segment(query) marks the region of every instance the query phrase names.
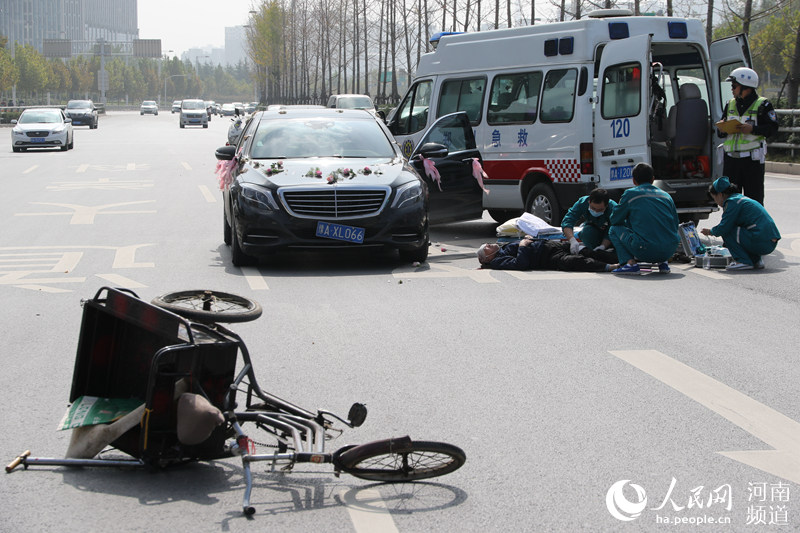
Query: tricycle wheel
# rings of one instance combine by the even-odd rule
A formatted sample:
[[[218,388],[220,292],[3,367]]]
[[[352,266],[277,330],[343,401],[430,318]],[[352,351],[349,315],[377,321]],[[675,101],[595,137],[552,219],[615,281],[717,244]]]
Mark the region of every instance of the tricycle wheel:
[[[353,447],[338,455],[337,461],[342,470],[356,477],[369,480],[387,482],[405,482],[436,477],[450,473],[461,467],[466,459],[464,451],[453,445],[441,442],[413,441],[407,438],[382,440]]]
[[[235,323],[252,321],[260,317],[262,313],[262,308],[259,303],[244,297],[228,293],[208,290],[190,290],[169,293],[156,297],[151,301],[154,305],[168,310],[188,319],[200,322],[212,322]]]

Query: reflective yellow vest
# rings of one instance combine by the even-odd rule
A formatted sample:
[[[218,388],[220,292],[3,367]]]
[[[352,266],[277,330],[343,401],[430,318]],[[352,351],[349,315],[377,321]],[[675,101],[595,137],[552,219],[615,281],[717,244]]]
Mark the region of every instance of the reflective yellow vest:
[[[763,135],[745,134],[738,133],[728,135],[723,144],[723,148],[725,152],[748,152],[760,148],[765,140]],[[727,115],[727,119],[736,119],[743,123],[748,120],[752,120],[755,126],[757,122],[757,116],[759,107],[767,99],[764,97],[758,97],[744,113],[739,117],[735,99],[731,99],[728,104]]]

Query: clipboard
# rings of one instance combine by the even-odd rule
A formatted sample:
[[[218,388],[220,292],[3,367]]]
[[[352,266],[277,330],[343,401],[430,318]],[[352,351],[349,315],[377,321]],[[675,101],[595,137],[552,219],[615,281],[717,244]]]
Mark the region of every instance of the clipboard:
[[[729,120],[717,122],[715,125],[721,132],[729,134],[733,134],[738,133],[738,126],[742,124],[737,120],[733,119],[729,119]]]

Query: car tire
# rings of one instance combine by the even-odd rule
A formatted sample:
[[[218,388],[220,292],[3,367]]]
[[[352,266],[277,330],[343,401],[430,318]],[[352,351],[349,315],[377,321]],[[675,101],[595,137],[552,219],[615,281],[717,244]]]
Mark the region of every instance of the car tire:
[[[237,267],[247,266],[253,264],[254,258],[246,254],[242,251],[236,227],[236,223],[235,212],[232,216],[231,231],[231,252],[232,264]]]
[[[224,209],[223,210],[223,241],[225,245],[230,246],[232,241],[231,237],[232,233],[231,227],[229,223]]]
[[[208,128],[208,124],[203,124],[203,128]]]
[[[181,129],[185,128],[185,125],[182,123],[180,123],[180,127]]]
[[[21,150],[20,148],[16,147],[12,147],[12,151],[16,153],[20,152]]]
[[[561,220],[558,202],[552,187],[544,183],[538,183],[532,188],[527,197],[525,205],[525,211],[535,215],[543,220],[552,226],[557,226]]]
[[[511,219],[516,218],[522,215],[522,211],[518,210],[504,209],[489,209],[488,212],[492,219],[501,224]]]
[[[61,152],[62,151],[66,151],[69,150],[69,144],[66,144],[60,147]]]
[[[144,114],[144,112],[140,112],[140,116],[143,116]]]

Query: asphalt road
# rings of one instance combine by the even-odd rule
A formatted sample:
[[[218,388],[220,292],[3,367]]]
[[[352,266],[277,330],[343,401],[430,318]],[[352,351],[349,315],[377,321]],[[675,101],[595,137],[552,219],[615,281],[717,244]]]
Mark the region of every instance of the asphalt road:
[[[448,441],[465,449],[468,463],[457,472],[426,484],[381,485],[331,473],[330,467],[302,465],[288,473],[256,467],[253,519],[240,515],[243,481],[235,459],[196,464],[156,472],[109,469],[30,468],[4,475],[1,484],[0,531],[334,531],[338,532],[621,531],[800,531],[800,405],[797,400],[800,284],[800,179],[770,173],[766,183],[766,203],[784,236],[763,271],[728,273],[673,264],[673,274],[618,277],[608,274],[478,271],[475,248],[493,238],[496,225],[488,219],[433,228],[431,259],[419,267],[403,264],[392,255],[299,253],[279,256],[247,269],[234,268],[222,239],[222,208],[214,171],[213,148],[223,145],[229,120],[214,117],[209,128],[179,129],[177,116],[162,111],[159,117],[120,113],[101,117],[99,129],[77,128],[74,151],[12,153],[7,143],[0,153],[0,224],[0,286],[3,332],[0,396],[3,408],[0,456],[8,462],[25,449],[42,458],[64,455],[70,434],[55,429],[66,409],[81,318],[81,299],[91,298],[103,286],[128,287],[147,300],[168,291],[209,288],[245,295],[261,302],[265,314],[255,322],[232,326],[246,340],[263,387],[310,409],[325,408],[344,414],[354,400],[366,403],[370,412],[363,427],[347,431],[333,446],[408,434],[415,439]]]

